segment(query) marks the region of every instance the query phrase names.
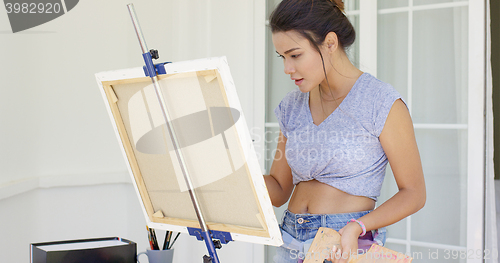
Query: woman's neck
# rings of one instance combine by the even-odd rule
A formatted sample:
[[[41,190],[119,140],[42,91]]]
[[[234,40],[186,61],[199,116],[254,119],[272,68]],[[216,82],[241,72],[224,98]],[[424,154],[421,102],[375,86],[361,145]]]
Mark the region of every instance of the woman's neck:
[[[363,72],[354,66],[350,61],[345,53],[346,52],[341,51],[325,59],[325,68],[327,68],[327,78],[321,83],[319,87],[321,96],[325,101],[332,100],[336,100],[340,98],[345,97],[349,92],[352,87],[357,80],[363,73]]]

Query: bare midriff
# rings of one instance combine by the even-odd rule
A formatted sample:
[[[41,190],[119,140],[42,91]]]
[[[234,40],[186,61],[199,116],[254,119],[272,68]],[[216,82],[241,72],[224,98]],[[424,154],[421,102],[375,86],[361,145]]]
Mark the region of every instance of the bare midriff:
[[[304,181],[297,184],[289,202],[288,210],[296,214],[302,214],[306,213],[315,214],[330,214],[356,212],[370,210],[374,209],[375,205],[375,201],[368,197],[352,195],[333,187],[315,180]]]

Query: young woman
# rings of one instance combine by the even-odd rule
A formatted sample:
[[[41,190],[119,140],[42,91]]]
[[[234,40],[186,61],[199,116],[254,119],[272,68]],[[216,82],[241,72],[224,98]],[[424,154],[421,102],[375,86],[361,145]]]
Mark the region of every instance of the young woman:
[[[347,262],[350,254],[356,254],[358,248],[367,249],[372,243],[385,244],[385,227],[414,213],[423,207],[426,199],[424,178],[410,115],[400,95],[393,87],[358,69],[349,60],[345,51],[355,40],[354,29],[343,12],[342,0],[283,0],[273,12],[270,19],[273,41],[277,54],[283,59],[285,72],[298,87],[286,95],[275,111],[280,127],[279,141],[270,174],[264,177],[274,206],[280,207],[289,200],[288,209],[283,216],[282,231],[285,244],[277,250],[275,262],[298,262],[299,253],[314,237],[319,227],[331,227],[341,234],[341,247],[334,248],[332,262]],[[375,209],[375,203],[380,192],[388,161],[392,169],[399,191],[391,198]]]

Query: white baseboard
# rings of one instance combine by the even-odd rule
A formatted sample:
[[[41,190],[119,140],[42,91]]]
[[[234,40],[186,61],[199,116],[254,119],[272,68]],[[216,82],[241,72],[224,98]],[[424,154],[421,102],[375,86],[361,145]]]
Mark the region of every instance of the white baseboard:
[[[8,182],[0,185],[0,200],[6,198],[11,197],[15,195],[34,190],[38,188],[66,187],[71,186],[80,186],[104,184],[131,183],[131,179],[127,171],[122,172],[102,173],[87,174],[57,175],[34,177]]]

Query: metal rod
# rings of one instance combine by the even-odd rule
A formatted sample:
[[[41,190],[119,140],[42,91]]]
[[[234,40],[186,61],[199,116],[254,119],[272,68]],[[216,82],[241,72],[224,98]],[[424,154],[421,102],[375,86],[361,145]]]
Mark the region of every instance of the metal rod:
[[[157,76],[155,74],[151,76],[153,84],[160,106],[175,152],[182,172],[186,183],[188,187],[188,191],[190,195],[202,232],[208,232],[208,228],[205,221],[192,183],[189,175],[185,160],[182,155],[174,128],[171,121],[170,122],[171,118],[168,112]],[[134,25],[135,30],[140,43],[143,53],[147,53],[149,52],[136,16],[135,11],[133,4],[128,4],[127,6]]]
[[[144,53],[148,52],[148,49],[139,24],[135,11],[134,5],[132,3],[127,5],[132,21],[134,28],[140,44],[142,51],[142,53]]]

